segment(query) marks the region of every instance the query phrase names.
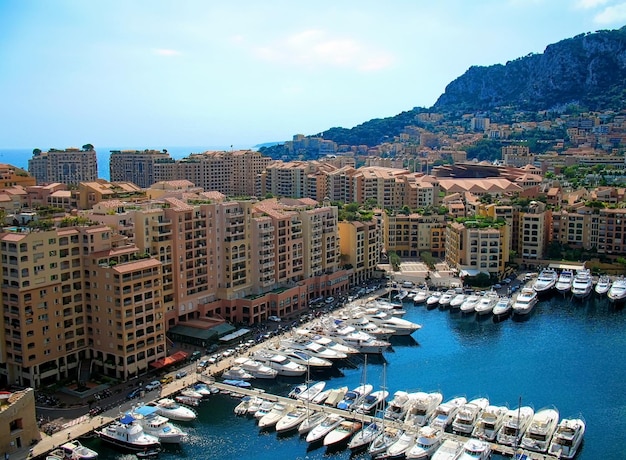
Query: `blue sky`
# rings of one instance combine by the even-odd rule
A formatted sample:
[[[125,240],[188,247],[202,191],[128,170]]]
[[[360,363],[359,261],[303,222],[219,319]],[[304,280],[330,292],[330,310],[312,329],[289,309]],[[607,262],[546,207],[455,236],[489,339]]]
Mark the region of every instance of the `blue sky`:
[[[388,117],[417,106],[431,107],[448,84],[472,66],[500,64],[531,53],[542,53],[547,45],[583,33],[626,25],[626,0],[357,0],[275,1],[145,0],[0,0],[0,148],[61,148],[89,144],[127,148],[149,148],[205,145],[246,147],[265,142],[289,140],[295,134],[314,134],[335,126],[350,128],[372,118]]]

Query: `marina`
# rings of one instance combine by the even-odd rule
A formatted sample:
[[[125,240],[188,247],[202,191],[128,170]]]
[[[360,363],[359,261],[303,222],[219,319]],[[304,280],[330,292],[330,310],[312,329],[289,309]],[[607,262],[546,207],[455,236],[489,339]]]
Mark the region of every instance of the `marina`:
[[[587,423],[587,433],[575,459],[622,458],[620,451],[607,446],[619,446],[623,428],[621,420],[606,421],[604,405],[613,398],[595,376],[595,372],[610,373],[605,378],[615,382],[616,387],[624,386],[618,376],[626,375],[623,363],[616,363],[608,368],[608,360],[617,347],[625,348],[622,337],[624,318],[621,308],[594,294],[583,300],[572,303],[558,295],[540,300],[530,314],[521,319],[509,318],[496,322],[489,317],[463,315],[454,310],[430,310],[424,306],[414,306],[405,299],[406,318],[424,326],[411,336],[391,338],[392,346],[382,354],[371,356],[367,362],[368,382],[378,389],[382,386],[382,374],[387,373],[387,387],[392,395],[398,390],[440,392],[448,399],[457,395],[466,395],[468,400],[481,396],[487,397],[490,403],[514,408],[522,396],[524,403],[536,408],[552,405],[558,407],[563,417],[583,416]],[[260,432],[255,419],[235,417],[233,409],[241,400],[225,394],[217,394],[199,404],[197,421],[184,428],[190,439],[175,450],[168,446],[160,453],[160,458],[175,458],[181,450],[188,458],[196,458],[200,451],[213,453],[202,458],[242,458],[253,447],[257,458],[369,458],[368,454],[352,454],[346,449],[336,449],[329,453],[325,447],[313,448],[298,435],[276,435],[274,431]],[[326,376],[327,388],[349,387],[354,388],[361,384],[364,362],[351,358],[358,366],[337,367]],[[253,387],[262,388],[262,394],[283,397],[305,378],[301,376],[253,380]],[[121,454],[102,450],[100,440],[90,439],[84,441],[100,453],[100,458],[119,459]],[[513,455],[513,448],[494,445],[492,458],[504,458]],[[567,356],[580,356],[583,362],[576,366],[564,365],[562,358]],[[577,337],[577,341],[553,340],[553,337]],[[354,419],[368,423],[370,415],[359,415]],[[597,342],[601,330],[603,347],[589,345]],[[237,388],[235,392],[241,394],[258,391]],[[544,458],[532,452],[528,458]],[[510,346],[519,341],[524,347]],[[615,396],[624,389],[615,388]],[[604,361],[606,367],[597,367]],[[330,412],[338,409],[324,408]]]

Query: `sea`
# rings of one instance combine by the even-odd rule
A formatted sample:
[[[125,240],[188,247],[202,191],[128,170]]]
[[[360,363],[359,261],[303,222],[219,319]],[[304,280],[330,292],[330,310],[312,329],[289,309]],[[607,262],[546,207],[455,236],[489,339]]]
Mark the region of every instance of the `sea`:
[[[376,388],[384,387],[392,394],[396,391],[440,391],[446,400],[458,396],[468,398],[487,397],[491,403],[516,408],[520,403],[534,408],[555,407],[562,417],[581,417],[588,423],[585,438],[577,456],[579,460],[626,459],[626,308],[610,304],[606,298],[591,297],[583,302],[559,296],[540,301],[525,320],[510,318],[497,322],[490,317],[463,316],[459,313],[405,303],[405,318],[421,324],[422,328],[408,337],[392,339],[392,347],[380,356],[361,357],[350,365],[337,368],[325,376],[327,387],[357,387],[365,380]],[[229,395],[215,394],[198,407],[198,420],[184,427],[189,433],[189,441],[175,449],[166,448],[160,455],[161,459],[205,459],[238,460],[252,458],[260,460],[293,459],[367,459],[367,454],[353,454],[347,449],[328,451],[322,446],[310,446],[298,434],[279,436],[274,432],[259,431],[255,419],[235,416],[233,410],[240,400]],[[280,378],[266,383],[255,382],[255,386],[276,394],[285,395],[296,385],[302,383],[301,378]],[[84,442],[99,452],[101,460],[133,460],[134,455],[120,453],[92,438]]]
[[[181,159],[193,153],[199,153],[207,151],[223,151],[245,149],[254,149],[254,147],[244,146],[239,145],[235,146],[214,146],[166,146],[148,147],[144,146],[138,147],[119,146],[115,147],[101,147],[95,146],[98,166],[98,177],[103,179],[110,180],[109,158],[111,150],[156,150],[161,151],[165,149],[173,159]],[[33,151],[35,147],[27,149],[23,148],[4,148],[0,149],[0,163],[8,164],[28,170],[28,160],[32,158]],[[40,146],[40,150],[47,151],[49,147]],[[61,150],[68,147],[55,147]],[[73,147],[82,148],[78,145]]]

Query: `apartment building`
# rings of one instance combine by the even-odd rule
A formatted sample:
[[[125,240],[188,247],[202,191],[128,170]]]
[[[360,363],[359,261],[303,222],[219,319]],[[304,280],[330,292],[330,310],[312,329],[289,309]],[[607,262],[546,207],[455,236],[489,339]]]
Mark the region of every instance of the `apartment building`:
[[[2,339],[5,344],[0,372],[6,380],[20,385],[37,387],[75,376],[82,366],[118,378],[126,378],[146,371],[149,362],[165,355],[165,330],[161,294],[161,264],[155,259],[141,259],[138,248],[103,225],[75,225],[47,230],[19,231],[5,231],[0,234],[0,253],[3,273],[2,294],[5,326]]]
[[[145,149],[147,150],[111,150],[109,163],[110,169],[110,180],[113,182],[130,182],[135,184],[140,188],[147,188],[157,181],[155,177],[155,163],[172,163],[174,161],[166,150],[161,151]]]
[[[103,201],[121,199],[128,202],[138,201],[142,201],[146,200],[146,192],[132,182],[109,182],[103,179],[99,179],[95,181],[81,182],[78,186],[78,192],[77,196],[79,209],[91,209],[94,205]]]
[[[505,266],[509,259],[509,248],[510,228],[506,223],[465,220],[465,222],[454,222],[448,225],[445,234],[445,260],[451,267],[455,267],[460,273],[474,276],[479,273],[485,273],[496,278],[501,278],[505,272]]]
[[[380,216],[368,221],[342,221],[338,223],[341,256],[343,264],[350,267],[351,271],[350,282],[351,285],[359,284],[373,276],[380,259],[383,247],[382,232]]]
[[[546,205],[542,202],[532,201],[527,207],[519,209],[516,215],[517,227],[520,231],[514,233],[517,238],[516,244],[511,244],[518,254],[524,261],[529,260],[540,260],[546,258],[547,247],[551,236],[552,216],[552,212],[546,209]]]
[[[535,159],[535,155],[530,153],[528,146],[516,145],[509,145],[502,147],[502,159],[505,166],[521,167],[529,164],[533,164]]]
[[[429,215],[421,215],[416,213],[408,214],[393,214],[383,213],[383,234],[385,249],[387,253],[395,252],[401,257],[417,258],[422,251],[431,252],[434,257],[443,257],[445,248],[445,238],[446,220],[444,215],[433,214]]]
[[[0,450],[5,453],[6,459],[15,452],[16,453],[26,447],[41,439],[41,433],[37,422],[35,402],[35,391],[31,388],[27,388],[22,390],[11,392],[0,400]]]
[[[95,181],[98,177],[96,151],[92,149],[88,150],[81,150],[77,148],[68,148],[64,150],[51,149],[46,152],[35,150],[31,159],[28,160],[28,171],[34,178],[39,185],[57,182],[69,185],[77,185],[81,182],[90,181]]]
[[[0,189],[4,189],[19,186],[23,187],[34,186],[36,183],[36,179],[28,174],[23,169],[7,164],[0,163]]]

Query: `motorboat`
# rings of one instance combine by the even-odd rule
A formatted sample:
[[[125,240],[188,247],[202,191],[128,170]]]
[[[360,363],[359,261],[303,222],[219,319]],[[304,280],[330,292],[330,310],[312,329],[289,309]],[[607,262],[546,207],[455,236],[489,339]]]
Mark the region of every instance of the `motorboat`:
[[[307,385],[305,383],[304,389],[296,394],[293,395],[294,398],[303,401],[312,401],[319,393],[323,391],[326,385],[326,381],[320,381]]]
[[[385,312],[379,312],[368,316],[370,321],[383,328],[391,329],[395,332],[391,335],[398,336],[404,336],[409,335],[421,328],[421,325],[408,320],[391,315]]]
[[[472,437],[493,442],[496,438],[503,424],[505,415],[506,415],[509,409],[505,406],[500,406],[490,405],[485,408],[479,416],[475,424],[471,434]]]
[[[251,383],[245,380],[241,379],[227,379],[223,380],[224,384],[239,388],[249,388],[251,387]]]
[[[188,434],[171,423],[169,419],[158,414],[156,408],[152,406],[143,405],[135,408],[130,415],[136,419],[146,433],[157,437],[162,444],[179,444],[185,440]]]
[[[194,407],[198,407],[200,403],[200,399],[193,397],[182,395],[176,395],[174,399],[175,399],[175,401],[186,406]]]
[[[626,298],[626,279],[621,277],[613,282],[607,294],[609,301],[616,303],[624,301]]]
[[[545,408],[536,412],[533,417],[521,440],[521,447],[530,450],[538,452],[547,452],[550,442],[559,422],[559,413],[557,409],[553,408]]]
[[[494,308],[499,299],[499,295],[494,291],[489,291],[482,296],[479,300],[475,307],[475,311],[478,316],[487,315],[492,314]]]
[[[425,303],[428,298],[430,295],[430,293],[428,289],[419,289],[415,294],[413,298],[413,301],[414,305],[419,305]]]
[[[348,443],[348,448],[354,452],[362,450],[368,447],[373,441],[376,437],[382,433],[383,427],[376,422],[372,422],[364,427],[353,436]]]
[[[382,406],[382,405],[389,395],[389,392],[386,390],[378,390],[372,392],[364,397],[355,407],[356,412],[367,414],[374,412],[377,408]]]
[[[95,460],[98,456],[98,452],[81,444],[79,440],[71,440],[61,445],[60,448],[63,453],[65,458],[75,460]]]
[[[186,396],[186,397],[195,399],[200,400],[204,399],[204,397],[202,394],[191,387],[181,389],[180,394],[182,396]]]
[[[250,396],[250,399],[247,404],[247,410],[245,415],[252,416],[254,416],[261,406],[266,400],[267,399],[265,399],[259,395],[253,395],[255,396]],[[244,399],[248,396],[244,396],[243,399]]]
[[[281,347],[294,349],[295,350],[301,350],[312,356],[328,360],[335,360],[348,358],[346,353],[327,348],[323,345],[308,338],[304,337],[305,338],[293,338],[281,340],[280,343]]]
[[[224,371],[222,375],[223,379],[236,380],[250,380],[254,378],[252,374],[243,369],[239,366],[233,366]]]
[[[443,293],[439,299],[439,306],[443,308],[445,308],[449,307],[452,300],[457,294],[455,290],[451,289]]]
[[[253,415],[257,420],[260,419],[268,413],[269,413],[274,406],[276,402],[274,401],[267,400],[263,400],[260,405],[259,405],[257,410]]]
[[[348,391],[348,386],[343,386],[338,388],[332,389],[327,396],[323,404],[330,407],[336,407],[339,402],[342,401],[345,395]]]
[[[408,296],[409,292],[409,291],[402,289],[394,296],[394,299],[400,302],[401,302]]]
[[[359,350],[361,353],[374,354],[378,354],[382,353],[391,345],[388,341],[377,339],[362,331],[357,331],[353,326],[347,325],[337,329],[334,333],[333,331],[334,337],[342,341],[348,346],[352,346]]]
[[[462,453],[456,458],[459,460],[488,460],[491,456],[492,451],[491,446],[487,441],[476,439],[470,438],[463,444]]]
[[[316,426],[310,431],[308,433],[306,437],[306,441],[312,444],[323,440],[328,433],[329,433],[342,423],[345,419],[341,416],[333,413],[334,414],[329,414]]]
[[[438,291],[433,291],[427,299],[425,304],[429,307],[433,308],[439,304],[439,301],[443,294],[442,292]]]
[[[46,460],[66,460],[66,456],[65,452],[60,449],[56,449],[46,454],[45,459]]]
[[[103,441],[128,451],[137,452],[148,451],[161,448],[159,439],[155,436],[145,433],[141,425],[129,414],[125,414],[118,420],[94,432]]]
[[[154,402],[147,403],[149,406],[153,406],[157,408],[157,413],[171,420],[178,421],[192,421],[197,418],[197,414],[191,409],[170,398],[164,398]]]
[[[373,459],[375,459],[386,456],[386,453],[389,447],[398,440],[401,435],[402,435],[403,431],[395,427],[385,427],[382,432],[372,441],[368,448],[368,452]]]
[[[303,435],[308,434],[311,430],[321,423],[327,416],[324,412],[316,411],[309,411],[308,415],[303,420],[298,427],[298,434]]]
[[[323,440],[323,445],[327,447],[333,447],[347,443],[351,436],[361,429],[363,423],[353,420],[345,420],[327,434],[326,435]]]
[[[432,455],[431,460],[457,460],[461,454],[463,450],[464,443],[461,442],[454,439],[447,439],[443,441],[443,442]]]
[[[552,455],[560,459],[572,459],[576,454],[582,442],[586,427],[585,421],[581,418],[567,418],[560,421],[549,445],[548,454]]]
[[[467,399],[464,397],[456,397],[439,404],[436,408],[429,422],[429,425],[444,432],[453,421],[460,408],[467,403]]]
[[[293,406],[278,402],[275,403],[270,411],[258,420],[258,424],[259,428],[263,429],[267,429],[274,428],[279,420],[287,413],[292,410]]]
[[[409,408],[413,403],[418,393],[410,393],[400,390],[395,392],[391,401],[386,406],[383,417],[388,420],[399,421],[404,419]]]
[[[407,451],[415,444],[418,433],[418,430],[412,429],[410,430],[405,430],[398,438],[395,442],[388,447],[386,452],[385,457],[391,459],[404,457]]]
[[[554,289],[558,280],[559,276],[555,270],[550,268],[546,268],[541,271],[532,286],[533,290],[539,295],[546,294]]]
[[[301,376],[305,374],[307,370],[306,366],[294,362],[286,356],[271,352],[268,350],[264,349],[262,350],[258,350],[253,353],[251,357],[263,363],[269,367],[276,370],[278,375],[285,376]]]
[[[477,304],[481,298],[481,296],[474,294],[470,294],[461,305],[459,308],[462,314],[469,314],[475,312],[475,308]]]
[[[198,382],[191,387],[197,392],[203,396],[203,398],[208,398],[213,392],[211,391],[211,387],[205,383],[201,382]]]
[[[600,276],[597,283],[596,284],[594,289],[596,294],[600,295],[601,296],[607,294],[611,286],[611,281],[609,276],[607,275],[603,275],[601,276]]]
[[[270,350],[276,353],[287,357],[294,362],[304,366],[309,367],[313,370],[329,369],[333,365],[332,361],[314,356],[305,351],[291,348],[280,348]]]
[[[360,352],[355,348],[338,342],[329,337],[320,335],[314,335],[312,338],[313,341],[330,349],[348,355],[352,355],[357,354]]]
[[[405,453],[405,457],[408,459],[425,459],[430,458],[443,441],[443,437],[444,433],[443,430],[436,429],[431,426],[424,426],[419,429],[415,442]]]
[[[460,294],[456,294],[452,299],[449,304],[451,309],[455,309],[460,308],[460,307],[465,301],[467,299],[468,295],[461,293]]]
[[[455,416],[452,422],[452,431],[458,434],[467,435],[471,434],[475,424],[481,414],[489,405],[489,400],[486,398],[476,398],[468,402],[461,407]]]
[[[518,294],[515,298],[512,307],[513,313],[517,315],[526,315],[530,313],[538,301],[537,293],[533,289],[528,287],[524,287]]]
[[[386,340],[396,333],[394,329],[387,327],[382,327],[371,321],[365,315],[360,315],[355,317],[344,318],[345,323],[353,326],[356,330],[364,332],[377,339],[382,340]]]
[[[586,298],[592,291],[593,287],[593,283],[591,274],[590,270],[586,269],[582,269],[577,271],[575,275],[573,280],[571,289],[572,295],[576,298]]]
[[[248,411],[251,405],[254,404],[254,400],[255,396],[250,396],[246,395],[241,398],[241,401],[237,404],[233,410],[234,414],[240,416],[248,415]]]
[[[310,401],[311,403],[320,405],[324,403],[330,394],[332,390],[331,388],[326,388],[313,397]]]
[[[237,357],[234,361],[235,365],[238,366],[245,371],[251,374],[254,378],[261,379],[272,379],[276,378],[278,374],[277,370],[270,367],[259,361],[245,357]]]
[[[498,443],[511,446],[518,446],[523,435],[530,423],[534,415],[534,410],[529,406],[523,406],[514,409],[510,409],[505,415],[502,426],[496,437]]]
[[[513,302],[511,298],[507,296],[501,296],[494,306],[492,313],[494,318],[498,319],[506,317],[511,311]]]
[[[420,427],[426,425],[438,406],[443,401],[443,395],[439,392],[433,392],[429,393],[423,392],[417,392],[414,400],[406,414],[404,420],[409,426],[416,427]]]
[[[275,429],[277,433],[286,433],[292,430],[297,429],[300,424],[306,419],[309,412],[306,408],[302,407],[295,407],[286,413],[276,422]]]
[[[348,391],[344,396],[342,400],[336,405],[338,409],[346,410],[350,410],[356,408],[366,396],[370,394],[373,390],[373,385],[369,384],[362,384],[352,390]]]
[[[566,294],[570,292],[572,286],[574,275],[573,271],[569,269],[564,269],[560,274],[555,285],[557,291],[562,294]]]

